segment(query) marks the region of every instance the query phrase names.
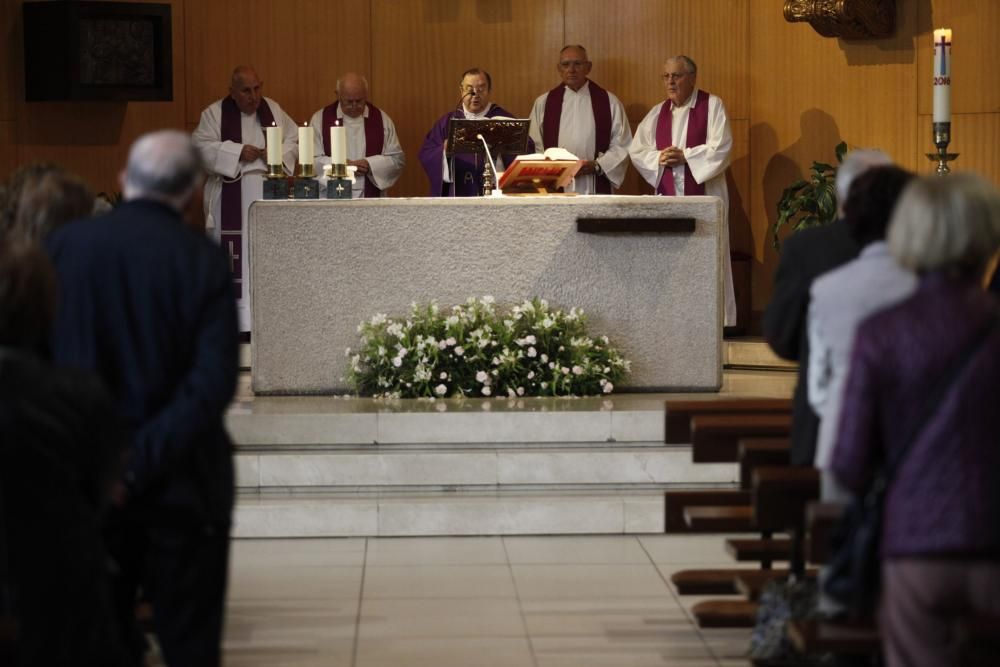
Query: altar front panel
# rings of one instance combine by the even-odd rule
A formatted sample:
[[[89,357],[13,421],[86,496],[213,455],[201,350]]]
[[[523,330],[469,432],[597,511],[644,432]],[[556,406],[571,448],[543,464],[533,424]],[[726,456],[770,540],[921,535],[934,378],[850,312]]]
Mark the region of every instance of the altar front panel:
[[[720,240],[721,200],[714,197],[583,196],[553,197],[367,199],[346,201],[258,201],[249,210],[253,391],[266,394],[348,393],[346,348],[358,348],[357,324],[380,312],[394,317],[406,316],[412,304],[436,300],[443,308],[463,302],[470,296],[492,295],[502,307],[538,296],[555,307],[584,309],[593,335],[607,334],[632,362],[632,375],[615,391],[717,391],[721,386],[722,278]],[[576,230],[578,218],[695,218],[693,232],[583,233]]]

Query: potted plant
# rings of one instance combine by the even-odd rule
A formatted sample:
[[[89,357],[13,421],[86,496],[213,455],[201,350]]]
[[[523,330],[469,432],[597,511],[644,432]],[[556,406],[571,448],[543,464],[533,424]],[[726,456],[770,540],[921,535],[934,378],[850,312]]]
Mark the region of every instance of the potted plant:
[[[785,189],[777,205],[778,218],[774,226],[772,240],[774,248],[780,250],[780,243],[779,233],[782,227],[790,224],[793,232],[809,227],[829,224],[836,218],[837,208],[836,194],[834,185],[836,170],[834,166],[814,161],[811,168],[812,173],[809,180],[800,179]],[[842,163],[847,147],[846,142],[841,142],[834,148],[838,164]]]

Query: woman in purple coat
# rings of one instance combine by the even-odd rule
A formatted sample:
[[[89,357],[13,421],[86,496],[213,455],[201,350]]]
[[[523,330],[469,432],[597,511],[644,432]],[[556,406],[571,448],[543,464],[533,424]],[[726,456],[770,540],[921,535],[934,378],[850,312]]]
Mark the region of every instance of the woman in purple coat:
[[[955,621],[971,613],[1000,614],[1000,433],[996,424],[1000,383],[1000,325],[987,329],[997,317],[997,303],[981,287],[981,277],[991,255],[1000,247],[1000,194],[975,175],[962,174],[943,179],[935,176],[918,179],[907,188],[895,210],[888,233],[890,252],[902,266],[919,274],[918,290],[904,301],[865,320],[858,329],[844,397],[838,437],[831,466],[840,483],[857,494],[863,493],[883,461],[896,466],[886,496],[881,546],[883,582],[880,623],[888,665],[950,665]],[[928,397],[940,381],[947,383],[940,400],[929,405]],[[949,378],[949,368],[974,349],[964,367]]]

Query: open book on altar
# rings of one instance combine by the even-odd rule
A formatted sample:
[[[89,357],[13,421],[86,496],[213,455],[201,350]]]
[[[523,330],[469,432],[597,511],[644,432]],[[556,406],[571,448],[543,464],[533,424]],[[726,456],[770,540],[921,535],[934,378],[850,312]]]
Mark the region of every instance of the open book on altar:
[[[547,149],[544,153],[519,155],[499,177],[499,187],[506,194],[550,194],[557,193],[571,181],[583,163],[575,155],[564,149],[555,147]]]

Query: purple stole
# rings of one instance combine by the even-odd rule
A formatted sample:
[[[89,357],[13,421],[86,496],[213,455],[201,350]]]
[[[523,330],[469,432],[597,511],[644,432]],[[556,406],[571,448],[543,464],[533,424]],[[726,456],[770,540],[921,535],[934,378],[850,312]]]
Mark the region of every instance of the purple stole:
[[[610,145],[612,120],[609,95],[606,91],[591,80],[589,84],[592,109],[595,122],[595,156],[606,152]],[[565,90],[565,85],[560,85],[550,91],[546,99],[542,131],[544,148],[558,146],[560,120]],[[602,194],[611,194],[612,190],[611,183],[604,174],[595,175],[595,192]],[[592,159],[588,156],[579,156],[583,159]]]
[[[706,144],[707,138],[709,93],[699,89],[693,109],[689,113],[687,129],[686,148]],[[656,134],[656,146],[659,151],[673,145],[672,132],[672,100],[667,100],[663,105],[657,119]],[[684,163],[684,195],[705,195],[705,185],[696,182],[688,164]],[[676,196],[672,168],[664,167],[656,192],[663,195]]]
[[[241,260],[243,227],[242,214],[241,178],[231,181],[223,180],[221,198],[220,242],[223,249],[227,251],[233,264],[232,269],[236,300],[242,299],[242,264]],[[241,113],[233,98],[226,96],[221,103],[221,140],[243,144],[241,117]],[[257,112],[258,121],[263,129],[270,126],[276,121],[265,99],[261,99]]]
[[[368,116],[364,118],[364,126],[366,145],[365,151],[366,156],[381,155],[384,145],[384,125],[381,111],[371,103],[366,102]],[[325,153],[329,156],[331,151],[329,129],[336,124],[339,100],[323,108],[322,121],[322,136]],[[381,192],[378,188],[366,175],[364,181],[364,193],[366,198],[381,196]]]

